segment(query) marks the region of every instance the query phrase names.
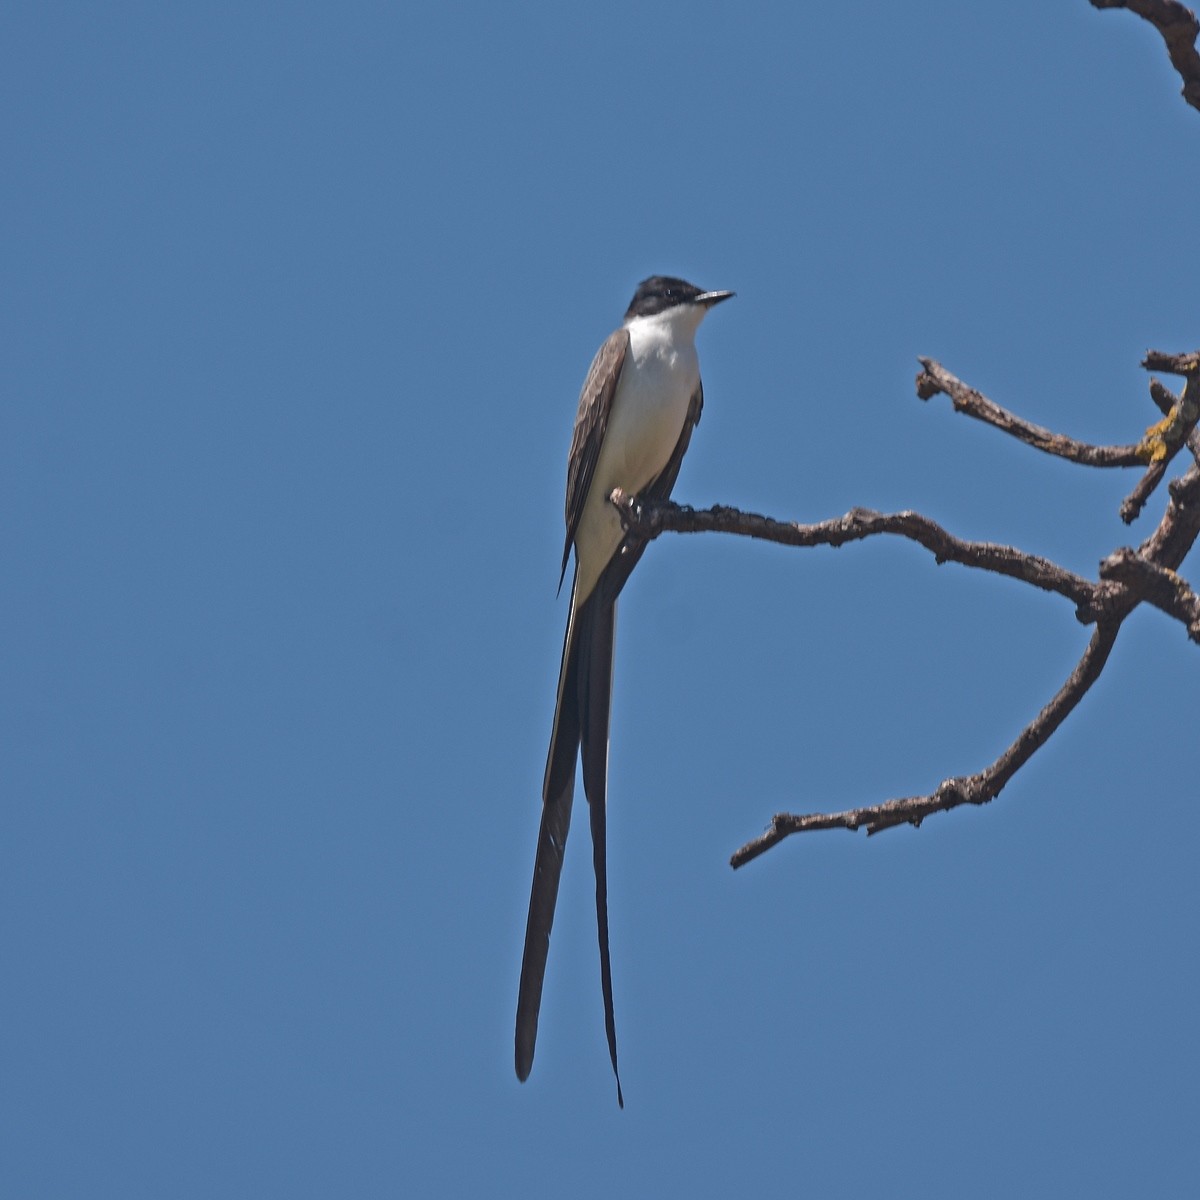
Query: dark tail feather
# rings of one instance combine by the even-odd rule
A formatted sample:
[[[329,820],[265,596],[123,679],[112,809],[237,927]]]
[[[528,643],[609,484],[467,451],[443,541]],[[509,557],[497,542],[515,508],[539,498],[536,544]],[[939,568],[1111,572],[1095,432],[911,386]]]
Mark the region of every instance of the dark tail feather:
[[[520,980],[515,1039],[515,1064],[517,1077],[524,1082],[532,1068],[542,992],[552,926],[572,805],[573,786],[554,803],[544,806],[539,834]]]
[[[574,606],[565,635],[555,716],[543,790],[543,810],[539,832],[520,981],[515,1034],[515,1065],[518,1078],[523,1081],[528,1077],[533,1062],[543,984],[564,853],[570,823],[577,760],[580,741],[580,722],[577,678],[579,637],[575,636]]]
[[[581,613],[578,668],[578,684],[584,787],[589,806],[596,888],[596,908],[606,1032],[611,1061],[617,1085],[618,1103],[624,1108],[618,1066],[608,927],[606,863],[606,788],[615,629],[615,602],[606,603],[594,592]]]

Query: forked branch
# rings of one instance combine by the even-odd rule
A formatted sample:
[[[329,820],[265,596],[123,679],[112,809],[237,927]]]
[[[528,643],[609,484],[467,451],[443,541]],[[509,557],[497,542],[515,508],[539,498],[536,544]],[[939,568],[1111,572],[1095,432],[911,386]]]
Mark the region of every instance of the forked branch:
[[[958,410],[1038,449],[1091,467],[1151,466],[1121,511],[1124,519],[1135,496],[1139,511],[1183,445],[1198,459],[1169,487],[1169,500],[1159,525],[1136,550],[1124,546],[1103,561],[1096,580],[1086,579],[1049,560],[1002,544],[961,540],[927,517],[911,511],[884,514],[857,507],[842,516],[811,524],[787,522],[725,506],[698,510],[668,502],[647,502],[618,490],[611,497],[629,534],[646,542],[666,532],[721,532],[799,547],[836,546],[878,535],[902,536],[928,549],[937,560],[1000,574],[1071,600],[1081,623],[1096,625],[1088,647],[1058,692],[992,765],[972,775],[947,778],[931,793],[830,813],[776,814],[766,832],[733,854],[731,865],[741,867],[791,834],[824,829],[866,829],[869,835],[902,824],[917,826],[929,815],[968,804],[983,805],[996,797],[1012,777],[1053,734],[1101,674],[1125,618],[1144,601],[1182,623],[1192,641],[1200,643],[1200,597],[1176,572],[1200,534],[1200,441],[1196,430],[1200,391],[1200,353],[1180,356],[1149,352],[1142,366],[1185,376],[1186,384],[1179,398],[1153,379],[1150,394],[1165,416],[1136,443],[1117,447],[1086,444],[1031,424],[998,405],[930,359],[923,359],[916,390],[923,399],[946,393]]]

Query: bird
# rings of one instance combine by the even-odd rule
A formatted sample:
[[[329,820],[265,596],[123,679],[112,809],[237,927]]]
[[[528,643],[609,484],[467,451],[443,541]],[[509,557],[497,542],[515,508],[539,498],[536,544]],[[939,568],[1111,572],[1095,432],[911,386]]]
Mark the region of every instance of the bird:
[[[709,310],[735,295],[730,291],[707,291],[676,277],[655,275],[639,283],[621,325],[603,343],[592,362],[581,392],[568,458],[565,512],[566,534],[559,583],[560,592],[573,548],[575,564],[542,797],[543,801],[520,978],[515,1035],[515,1074],[526,1081],[532,1068],[549,943],[572,808],[578,758],[589,810],[596,890],[596,909],[606,1036],[620,1107],[625,1107],[618,1067],[607,914],[606,798],[616,607],[618,595],[645,549],[646,541],[625,531],[610,496],[615,488],[649,501],[669,498],[704,402],[695,341],[696,331]]]

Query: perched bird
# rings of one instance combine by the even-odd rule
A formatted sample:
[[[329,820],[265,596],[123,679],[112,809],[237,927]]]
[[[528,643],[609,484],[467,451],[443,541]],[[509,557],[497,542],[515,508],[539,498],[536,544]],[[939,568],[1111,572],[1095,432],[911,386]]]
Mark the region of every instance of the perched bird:
[[[608,934],[606,868],[606,785],[616,606],[618,595],[645,548],[645,542],[624,532],[619,515],[608,499],[614,489],[658,501],[670,495],[702,407],[703,395],[694,337],[709,309],[734,295],[729,291],[704,291],[676,277],[654,276],[639,284],[621,326],[609,336],[595,356],[581,393],[568,460],[566,499],[566,536],[559,587],[574,545],[575,571],[543,791],[543,803],[519,988],[515,1043],[516,1074],[524,1082],[532,1067],[547,955],[572,806],[577,758],[580,754],[592,835],[601,977],[607,1039],[621,1107],[623,1102],[618,1069]]]

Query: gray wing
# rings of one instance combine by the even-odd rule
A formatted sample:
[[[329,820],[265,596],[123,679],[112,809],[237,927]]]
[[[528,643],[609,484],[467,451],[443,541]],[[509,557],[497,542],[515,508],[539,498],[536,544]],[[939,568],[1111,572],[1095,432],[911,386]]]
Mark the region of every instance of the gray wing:
[[[566,533],[560,578],[561,587],[574,538],[592,480],[621,371],[630,342],[629,331],[620,327],[605,341],[592,362],[582,390],[569,453],[565,511]]]

